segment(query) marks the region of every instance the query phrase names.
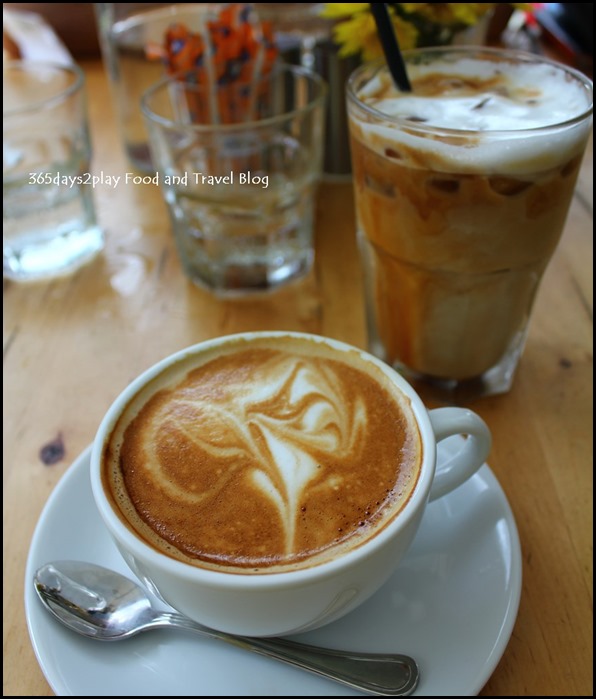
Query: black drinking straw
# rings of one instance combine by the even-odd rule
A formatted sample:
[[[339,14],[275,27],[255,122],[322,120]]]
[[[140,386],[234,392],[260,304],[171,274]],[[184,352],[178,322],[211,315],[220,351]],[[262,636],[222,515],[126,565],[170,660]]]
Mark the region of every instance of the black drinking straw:
[[[395,84],[398,89],[404,92],[411,92],[412,88],[407,74],[404,61],[395,34],[386,3],[370,3],[371,12],[374,18],[386,61]]]

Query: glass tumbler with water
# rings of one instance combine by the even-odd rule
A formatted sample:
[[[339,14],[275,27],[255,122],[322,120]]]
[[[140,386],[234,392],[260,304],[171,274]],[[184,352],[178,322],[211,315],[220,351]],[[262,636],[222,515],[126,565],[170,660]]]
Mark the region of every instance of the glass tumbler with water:
[[[313,229],[315,190],[322,168],[324,114],[326,85],[318,75],[300,67],[281,65],[252,83],[239,82],[223,87],[199,83],[192,79],[167,78],[148,90],[141,101],[149,134],[157,177],[168,205],[180,259],[187,276],[194,282],[220,296],[242,295],[246,293],[271,290],[307,274],[314,262]]]
[[[66,66],[42,62],[15,61],[4,64],[3,99],[3,277],[19,281],[33,281],[70,273],[92,259],[103,247],[103,233],[97,224],[91,185],[85,183],[90,177],[91,149],[88,130],[83,72],[75,65]]]

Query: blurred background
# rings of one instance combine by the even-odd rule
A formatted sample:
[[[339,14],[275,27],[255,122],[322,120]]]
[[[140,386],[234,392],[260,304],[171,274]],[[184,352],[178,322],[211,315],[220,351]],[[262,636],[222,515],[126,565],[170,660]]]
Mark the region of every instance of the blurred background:
[[[534,42],[538,41],[547,50],[555,52],[559,58],[591,74],[593,58],[593,3],[531,3],[534,7],[534,21],[524,18],[512,17],[511,5],[502,4],[492,19],[487,38],[489,42],[499,41],[524,43],[529,38]],[[74,56],[81,57],[100,55],[93,3],[3,3],[3,9],[34,12],[43,16]],[[323,23],[315,19],[317,8],[322,7],[323,3],[256,3],[273,18],[279,20],[280,30],[287,34],[298,32],[311,32],[322,38],[324,31]]]

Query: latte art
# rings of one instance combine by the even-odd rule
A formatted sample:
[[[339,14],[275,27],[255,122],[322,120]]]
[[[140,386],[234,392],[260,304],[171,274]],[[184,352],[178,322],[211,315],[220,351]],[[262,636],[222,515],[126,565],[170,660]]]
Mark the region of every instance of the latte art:
[[[107,457],[112,494],[126,520],[154,547],[172,556],[203,567],[230,568],[240,572],[269,572],[315,564],[367,540],[406,502],[416,482],[420,455],[419,436],[406,407],[368,374],[348,363],[324,356],[287,350],[277,346],[250,347],[212,358],[160,387],[131,419],[125,418],[115,429]]]
[[[148,430],[145,467],[151,477],[172,499],[202,507],[220,497],[230,479],[250,464],[249,477],[256,489],[278,512],[284,539],[284,554],[295,553],[296,521],[300,514],[299,502],[320,468],[316,455],[334,454],[340,458],[355,456],[362,447],[362,433],[366,417],[363,402],[358,396],[353,406],[344,404],[340,393],[334,388],[337,378],[330,368],[309,366],[303,358],[274,356],[240,386],[223,387],[222,395],[204,394],[204,385],[192,386],[157,410]],[[224,470],[216,468],[213,477],[200,484],[197,490],[188,490],[183,482],[172,481],[166,464],[159,460],[159,448],[173,435],[201,454],[209,455],[215,464],[225,463],[230,465]],[[331,473],[318,478],[319,487],[341,488],[342,477]]]

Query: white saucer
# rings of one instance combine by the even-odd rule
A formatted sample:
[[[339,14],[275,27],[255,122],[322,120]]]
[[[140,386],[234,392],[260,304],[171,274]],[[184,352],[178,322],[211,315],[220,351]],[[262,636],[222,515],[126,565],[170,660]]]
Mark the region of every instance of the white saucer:
[[[413,545],[397,571],[375,596],[344,618],[328,626],[299,636],[301,641],[331,647],[374,652],[405,652],[417,659],[422,674],[416,696],[475,696],[492,674],[508,643],[516,619],[521,591],[521,551],[515,521],[505,495],[490,468],[486,464],[472,479],[449,495],[429,505]],[[61,559],[89,560],[132,576],[102,524],[93,501],[88,477],[89,448],[68,469],[46,504],[33,537],[27,563],[25,601],[29,632],[41,669],[57,696],[359,696],[357,691],[266,658],[179,630],[156,630],[123,642],[104,644],[75,635],[50,617],[38,600],[31,580],[36,569],[49,561]]]

